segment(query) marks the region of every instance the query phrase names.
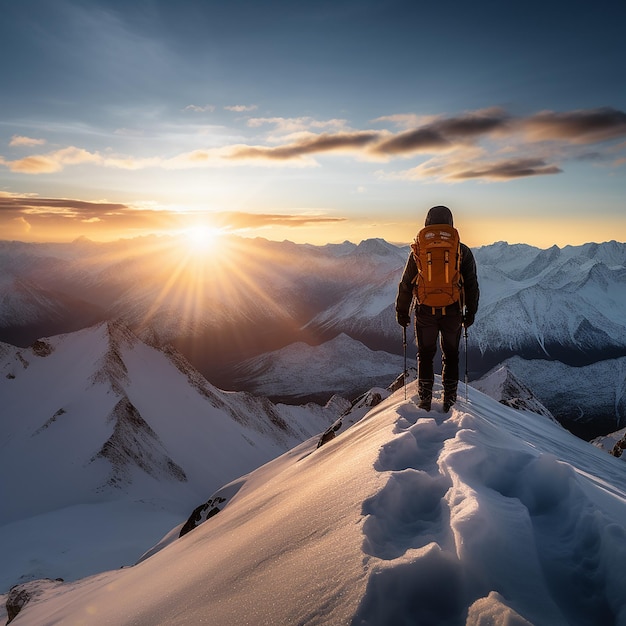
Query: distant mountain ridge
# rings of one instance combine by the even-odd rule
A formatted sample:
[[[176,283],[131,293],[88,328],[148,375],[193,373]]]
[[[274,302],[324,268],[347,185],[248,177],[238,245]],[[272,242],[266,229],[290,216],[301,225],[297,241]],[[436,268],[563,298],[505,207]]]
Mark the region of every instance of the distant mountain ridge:
[[[373,350],[402,355],[401,331],[395,320],[394,305],[397,287],[409,250],[378,239],[320,246],[225,237],[217,257],[195,258],[174,239],[150,237],[104,244],[82,241],[66,244],[28,244],[0,241],[0,301],[0,340],[26,346],[39,337],[77,330],[101,321],[120,319],[149,344],[162,347],[172,345],[212,383],[223,389],[260,389],[261,381],[250,375],[252,363],[300,342],[315,348],[343,334]],[[610,242],[541,249],[529,245],[500,242],[474,249],[481,290],[480,308],[468,339],[469,380],[476,380],[507,359],[517,356],[540,364],[557,360],[574,368],[626,357],[626,243]],[[583,413],[603,419],[610,407],[590,399]],[[558,413],[558,389],[543,400],[551,411]],[[415,359],[415,342],[409,332],[408,358]],[[284,387],[276,397],[302,396],[302,388],[286,394]],[[608,385],[614,385],[614,373],[609,372]],[[241,375],[244,362],[248,373]]]
[[[333,394],[341,394],[349,398],[354,398],[365,389],[380,385],[385,381],[390,385],[403,370],[403,358],[381,351],[375,352],[344,334],[316,347],[300,342],[243,362],[238,370],[240,376],[253,393],[269,397],[275,401],[286,400],[293,402],[299,399],[324,401]]]
[[[536,360],[526,360],[519,357],[513,357],[504,361],[503,365],[528,386],[539,400],[550,406],[554,416],[576,434],[585,439],[597,437],[601,433],[605,434],[620,430],[626,426],[626,357],[601,361],[586,366],[570,367],[558,361]]]
[[[409,250],[378,239],[323,246],[230,238],[222,254],[230,259],[227,269],[218,265],[219,280],[211,274],[211,258],[199,261],[203,272],[175,246],[177,241],[148,238],[100,245],[84,241],[68,244],[24,244],[0,241],[0,266],[4,270],[0,288],[0,340],[22,346],[12,338],[33,331],[23,346],[48,333],[34,333],[43,325],[67,325],[70,332],[82,323],[120,318],[139,334],[149,333],[160,342],[210,341],[209,336],[239,332],[247,342],[248,357],[303,339],[307,333],[317,343],[343,332],[373,348],[398,353],[394,306],[396,288]],[[517,354],[558,358],[576,365],[597,361],[600,353],[626,357],[626,243],[609,242],[543,250],[523,244],[498,243],[474,249],[481,287],[481,306],[472,334],[476,348],[487,361]],[[192,294],[195,300],[192,311],[188,302]],[[218,360],[227,361],[223,354],[213,354]],[[269,338],[265,343],[253,333]]]

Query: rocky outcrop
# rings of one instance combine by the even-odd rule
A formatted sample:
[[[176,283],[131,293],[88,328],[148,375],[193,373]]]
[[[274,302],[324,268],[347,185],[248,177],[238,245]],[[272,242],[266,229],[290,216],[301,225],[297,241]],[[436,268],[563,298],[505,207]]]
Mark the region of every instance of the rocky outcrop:
[[[216,496],[205,503],[197,507],[192,513],[180,530],[179,537],[181,537],[189,532],[205,521],[217,514],[221,510],[218,505],[220,505],[226,502],[226,498]]]
[[[472,386],[505,405],[515,409],[528,411],[542,415],[554,422],[559,423],[552,414],[537,398],[528,387],[521,382],[505,365],[495,369],[477,381],[472,382]]]
[[[162,443],[156,434],[127,397],[122,397],[113,410],[109,418],[114,424],[113,433],[92,460],[103,458],[109,461],[112,467],[112,471],[107,484],[119,488],[132,482],[132,471],[134,467],[138,467],[152,477],[160,479],[171,479],[182,482],[186,482],[187,478],[183,469],[169,457]]]
[[[53,351],[53,347],[49,343],[44,340],[37,340],[32,344],[31,348],[33,352],[36,356],[42,357],[46,357],[50,355]]]
[[[617,457],[615,458],[619,458],[622,456],[623,452],[626,448],[626,434],[620,440],[616,442],[614,446],[610,452],[611,455]]]
[[[98,366],[91,382],[110,384],[114,392],[121,396],[124,392],[124,386],[128,379],[128,371],[122,355],[122,346],[131,346],[139,340],[120,322],[108,322],[106,326],[108,349],[99,361]]]
[[[14,620],[27,603],[41,595],[45,592],[61,584],[64,580],[59,578],[55,580],[47,579],[43,579],[31,581],[17,585],[11,588],[7,596],[6,605],[7,615],[8,619],[7,624]]]

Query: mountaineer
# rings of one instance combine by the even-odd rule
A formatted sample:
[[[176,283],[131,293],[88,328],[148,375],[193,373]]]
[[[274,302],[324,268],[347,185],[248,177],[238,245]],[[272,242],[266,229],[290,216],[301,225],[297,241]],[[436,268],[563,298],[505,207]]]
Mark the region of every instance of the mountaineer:
[[[413,244],[400,282],[395,306],[397,322],[405,329],[410,323],[411,308],[414,303],[416,340],[418,349],[418,379],[419,407],[428,411],[431,407],[434,378],[433,362],[439,337],[442,353],[443,410],[447,413],[456,401],[459,375],[459,346],[462,327],[469,328],[474,321],[479,301],[479,290],[474,257],[469,247],[460,242],[458,231],[454,228],[452,213],[448,207],[439,205],[431,208],[426,216],[424,228],[418,233]]]

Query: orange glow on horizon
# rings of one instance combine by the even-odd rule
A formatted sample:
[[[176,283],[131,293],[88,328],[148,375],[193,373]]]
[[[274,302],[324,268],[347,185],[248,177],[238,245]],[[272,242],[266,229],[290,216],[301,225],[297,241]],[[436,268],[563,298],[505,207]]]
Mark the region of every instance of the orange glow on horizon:
[[[159,329],[161,317],[165,321],[175,318],[180,335],[189,337],[202,332],[202,327],[210,319],[220,319],[227,315],[230,323],[237,324],[238,312],[249,311],[251,301],[261,311],[288,324],[293,312],[286,310],[280,297],[280,287],[284,282],[283,270],[289,269],[289,263],[281,258],[281,253],[270,249],[261,250],[257,247],[250,253],[250,240],[208,231],[204,232],[187,232],[174,238],[170,237],[144,249],[145,254],[138,251],[132,262],[140,264],[149,263],[154,267],[147,273],[150,277],[149,283],[138,284],[132,296],[139,307],[141,302],[146,311],[140,324],[140,330]],[[254,278],[264,273],[267,279],[259,282],[264,285],[276,285],[272,290],[261,288]]]
[[[331,214],[310,220],[308,215],[295,210],[282,214],[243,212],[214,214],[208,211],[174,210],[164,208],[157,210],[124,209],[97,217],[100,205],[91,203],[92,217],[88,219],[58,208],[32,212],[0,212],[0,239],[40,243],[69,242],[82,237],[98,242],[113,242],[121,239],[130,240],[140,237],[185,237],[184,249],[209,259],[225,235],[232,234],[250,238],[259,237],[275,241],[287,240],[299,244],[325,245],[350,241],[354,243],[373,238],[380,238],[403,246],[411,242],[422,225],[426,210],[407,217],[401,213],[357,215],[348,218]],[[616,214],[609,219],[595,219],[589,215],[564,215],[554,210],[514,217],[505,211],[495,214],[475,211],[451,205],[457,226],[465,243],[473,247],[488,245],[497,241],[524,243],[541,248],[617,240],[626,242],[626,215]]]

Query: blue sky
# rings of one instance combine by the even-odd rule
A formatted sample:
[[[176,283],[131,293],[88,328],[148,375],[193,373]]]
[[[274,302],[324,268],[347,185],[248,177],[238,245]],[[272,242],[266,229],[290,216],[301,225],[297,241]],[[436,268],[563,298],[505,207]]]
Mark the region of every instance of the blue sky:
[[[201,224],[246,235],[315,243],[382,237],[395,242],[410,242],[430,205],[447,203],[470,246],[502,240],[546,246],[626,238],[626,5],[622,2],[454,2],[358,1],[284,2],[123,0],[3,0],[0,27],[0,238],[33,241],[70,240],[78,236],[103,239],[176,231]]]

